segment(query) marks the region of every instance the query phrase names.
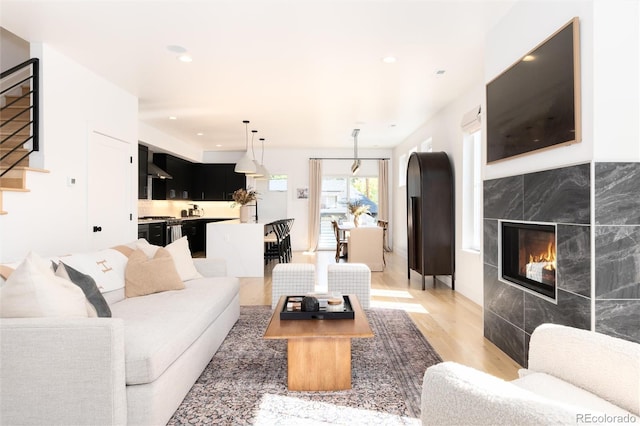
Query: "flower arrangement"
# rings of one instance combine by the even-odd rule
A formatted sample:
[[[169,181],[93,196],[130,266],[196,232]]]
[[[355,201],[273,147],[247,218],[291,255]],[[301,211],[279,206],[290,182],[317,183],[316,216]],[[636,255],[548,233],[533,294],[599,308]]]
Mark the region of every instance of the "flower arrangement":
[[[254,190],[248,190],[241,188],[233,192],[232,197],[234,201],[232,207],[239,205],[243,206],[247,204],[256,200],[258,193]]]
[[[369,214],[369,210],[370,206],[368,205],[362,204],[360,201],[356,200],[356,201],[347,203],[347,207],[350,213],[356,217],[366,213],[367,214]]]
[[[358,200],[347,203],[347,207],[349,211],[353,216],[354,225],[359,227],[359,217],[363,214],[369,214],[369,210],[370,206],[365,204]]]

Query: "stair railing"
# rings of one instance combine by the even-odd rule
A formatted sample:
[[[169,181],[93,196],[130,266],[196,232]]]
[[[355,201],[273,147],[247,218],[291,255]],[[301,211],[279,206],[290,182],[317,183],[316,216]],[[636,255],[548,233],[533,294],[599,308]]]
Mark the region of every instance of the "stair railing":
[[[8,108],[19,101],[26,98],[30,99],[29,105],[7,120],[3,120],[0,124],[0,129],[15,120],[23,114],[30,112],[31,119],[22,126],[0,141],[0,147],[19,134],[25,128],[30,127],[29,135],[25,137],[24,141],[15,144],[15,146],[0,157],[0,162],[31,140],[31,149],[29,150],[17,160],[8,165],[6,169],[0,173],[0,178],[27,157],[34,151],[39,151],[39,133],[38,129],[39,115],[39,58],[32,58],[1,73],[0,76],[0,82],[11,81],[10,78],[16,78],[20,80],[10,86],[0,91],[0,96],[8,94],[14,89],[21,88],[26,86],[30,88],[28,92],[24,93],[16,99],[5,105],[0,108],[0,115],[4,116],[3,112],[8,111]],[[28,74],[25,78],[15,77],[21,72]]]

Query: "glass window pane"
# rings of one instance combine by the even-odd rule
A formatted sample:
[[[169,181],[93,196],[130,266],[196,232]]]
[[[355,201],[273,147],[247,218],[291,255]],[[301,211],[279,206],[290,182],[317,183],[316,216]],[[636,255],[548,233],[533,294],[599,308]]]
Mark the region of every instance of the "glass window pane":
[[[336,243],[331,221],[345,222],[352,220],[347,207],[348,203],[358,202],[369,206],[369,214],[361,215],[360,220],[360,225],[375,225],[378,212],[378,177],[324,176],[322,183],[321,203],[320,212],[320,228],[319,249],[335,249]]]

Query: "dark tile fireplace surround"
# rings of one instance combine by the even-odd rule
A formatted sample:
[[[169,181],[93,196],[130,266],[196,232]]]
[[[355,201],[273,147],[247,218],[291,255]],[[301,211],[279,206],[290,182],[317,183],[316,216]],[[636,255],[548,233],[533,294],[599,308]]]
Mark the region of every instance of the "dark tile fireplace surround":
[[[589,329],[594,315],[596,331],[640,343],[640,222],[640,163],[595,163],[594,183],[591,182],[591,163],[484,181],[484,336],[521,365],[526,366],[530,335],[538,325],[548,322]],[[499,220],[552,223],[557,225],[557,268],[556,275],[557,299],[555,303],[498,280],[498,234]],[[591,211],[592,184],[595,203],[595,218],[592,224]],[[591,257],[591,235],[594,231],[595,259]],[[591,279],[592,262],[595,266],[595,283]],[[595,297],[595,309],[592,311],[592,293]]]

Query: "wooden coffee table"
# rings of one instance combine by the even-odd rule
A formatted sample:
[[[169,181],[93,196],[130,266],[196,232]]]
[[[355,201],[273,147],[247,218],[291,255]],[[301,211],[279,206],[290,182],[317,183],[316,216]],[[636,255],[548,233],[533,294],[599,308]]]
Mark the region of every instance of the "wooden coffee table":
[[[280,320],[280,315],[286,296],[281,297],[268,326],[264,334],[264,339],[288,339],[288,389],[298,391],[326,391],[351,389],[351,338],[373,338],[373,333],[363,310],[355,295],[348,295],[354,311],[354,319],[322,319],[300,320]]]

